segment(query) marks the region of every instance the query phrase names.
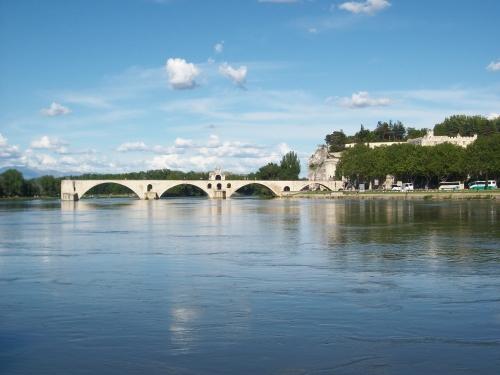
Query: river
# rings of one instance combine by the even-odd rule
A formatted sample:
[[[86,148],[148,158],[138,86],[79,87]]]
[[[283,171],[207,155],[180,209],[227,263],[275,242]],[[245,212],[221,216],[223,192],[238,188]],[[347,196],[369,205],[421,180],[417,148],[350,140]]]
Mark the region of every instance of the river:
[[[493,201],[395,201],[246,199],[220,200],[185,198],[148,201],[117,199],[87,199],[79,202],[39,201],[0,201],[0,374],[441,374],[498,374],[500,367],[500,204]]]

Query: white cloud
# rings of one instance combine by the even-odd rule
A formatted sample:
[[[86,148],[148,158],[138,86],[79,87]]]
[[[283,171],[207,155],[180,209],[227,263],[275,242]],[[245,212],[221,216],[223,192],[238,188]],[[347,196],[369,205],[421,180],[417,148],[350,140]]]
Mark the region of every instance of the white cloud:
[[[120,152],[129,152],[144,151],[148,151],[149,149],[147,145],[143,142],[141,141],[137,141],[139,142],[126,142],[117,147],[117,151]]]
[[[386,0],[367,0],[365,1],[351,1],[340,4],[339,8],[346,11],[357,14],[367,14],[372,15],[390,6],[390,2]]]
[[[200,74],[200,70],[193,63],[189,63],[185,60],[180,58],[168,58],[166,65],[166,70],[168,74],[170,86],[174,89],[191,89],[197,86],[195,79]]]
[[[490,113],[487,115],[487,119],[490,120],[494,120],[500,117],[500,113]]]
[[[488,70],[493,72],[500,71],[500,60],[499,60],[495,62],[491,62],[486,68]]]
[[[188,148],[193,146],[193,141],[189,139],[177,138],[176,137],[174,144],[176,148]]]
[[[354,108],[362,108],[369,107],[386,106],[391,103],[390,99],[386,98],[374,98],[370,97],[369,92],[361,91],[357,93],[353,93],[351,97],[342,98],[340,101],[340,105],[345,107]]]
[[[62,105],[56,102],[52,102],[50,106],[47,108],[43,108],[41,111],[42,114],[46,116],[52,117],[69,114],[71,111],[69,108]]]
[[[39,139],[31,141],[30,147],[34,149],[39,149],[52,150],[58,153],[64,154],[68,152],[67,148],[64,146],[68,143],[57,138],[51,137],[45,135]]]
[[[224,41],[221,41],[217,43],[214,46],[214,51],[217,53],[222,53],[224,49]]]
[[[247,74],[248,70],[246,66],[240,66],[240,67],[236,69],[232,67],[229,64],[225,63],[219,66],[219,70],[220,74],[221,74],[229,79],[238,86],[243,87],[246,81]]]
[[[7,138],[5,137],[0,133],[0,161],[2,165],[5,165],[5,162],[9,161],[13,159],[17,159],[20,155],[18,147],[14,145],[10,145]]]

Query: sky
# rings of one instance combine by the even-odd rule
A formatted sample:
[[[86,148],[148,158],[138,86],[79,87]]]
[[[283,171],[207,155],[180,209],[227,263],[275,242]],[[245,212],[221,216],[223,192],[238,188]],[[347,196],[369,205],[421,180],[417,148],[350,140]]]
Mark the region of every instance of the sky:
[[[348,134],[354,134],[362,124],[373,129],[378,121],[398,120],[411,127],[430,128],[452,114],[477,114],[495,118],[500,112],[500,0],[355,0],[209,0],[50,0],[44,1],[0,0],[0,167],[23,167],[45,172],[73,173],[134,171],[165,168],[180,170],[210,171],[217,167],[237,173],[250,172],[269,162],[279,162],[283,154],[293,149],[301,157],[303,176],[307,171],[307,159],[328,133],[341,129]]]

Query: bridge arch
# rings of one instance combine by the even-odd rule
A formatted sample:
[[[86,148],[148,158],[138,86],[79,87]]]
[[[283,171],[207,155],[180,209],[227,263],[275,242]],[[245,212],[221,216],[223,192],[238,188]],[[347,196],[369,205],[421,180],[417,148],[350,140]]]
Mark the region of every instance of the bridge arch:
[[[92,189],[98,186],[108,184],[113,184],[117,185],[122,186],[133,192],[137,197],[137,198],[141,199],[141,191],[137,187],[132,184],[124,183],[121,181],[108,180],[104,181],[96,181],[92,183],[88,183],[87,181],[82,180],[82,184],[80,184],[79,188],[76,188],[77,197],[80,199]]]
[[[236,184],[235,182],[233,185],[234,190],[227,195],[227,198],[231,197],[241,189],[247,186],[251,185],[255,185],[262,186],[266,188],[271,191],[274,196],[277,197],[281,196],[281,192],[276,190],[276,188],[269,183],[268,185],[267,183],[260,181],[254,181],[250,180],[243,183]]]
[[[313,181],[307,181],[300,189],[300,191],[302,191],[307,187],[313,185],[317,185],[324,188],[329,191],[333,191],[332,188],[324,184]]]
[[[168,187],[164,188],[160,191],[157,192],[158,197],[161,198],[161,196],[170,190],[176,187],[183,186],[192,186],[202,191],[203,191],[206,196],[210,197],[210,191],[205,187],[205,183],[199,184],[192,183],[188,182],[182,182],[174,184],[168,186]],[[211,184],[206,185],[210,185],[211,187]]]

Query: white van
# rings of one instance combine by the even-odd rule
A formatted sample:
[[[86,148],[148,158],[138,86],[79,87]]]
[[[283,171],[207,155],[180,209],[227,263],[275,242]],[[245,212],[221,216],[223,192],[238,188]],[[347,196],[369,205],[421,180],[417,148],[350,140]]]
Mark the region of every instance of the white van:
[[[412,191],[414,190],[414,186],[413,183],[403,183],[401,189],[403,191]]]
[[[444,181],[442,182],[441,182],[438,189],[441,190],[452,190],[450,191],[460,190],[464,188],[464,186],[461,182],[457,181],[453,182],[448,182]]]

